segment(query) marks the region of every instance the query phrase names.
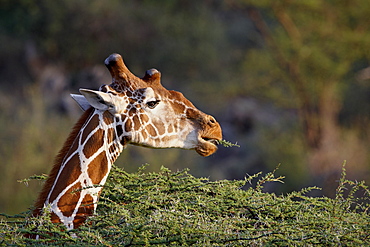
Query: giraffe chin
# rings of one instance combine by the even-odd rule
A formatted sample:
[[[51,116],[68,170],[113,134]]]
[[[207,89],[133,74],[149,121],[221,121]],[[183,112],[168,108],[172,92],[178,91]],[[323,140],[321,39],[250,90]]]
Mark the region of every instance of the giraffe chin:
[[[199,143],[199,144],[195,149],[196,152],[200,155],[204,157],[210,156],[211,155],[216,152],[218,148],[217,147],[216,145],[208,141],[204,141],[204,140]]]

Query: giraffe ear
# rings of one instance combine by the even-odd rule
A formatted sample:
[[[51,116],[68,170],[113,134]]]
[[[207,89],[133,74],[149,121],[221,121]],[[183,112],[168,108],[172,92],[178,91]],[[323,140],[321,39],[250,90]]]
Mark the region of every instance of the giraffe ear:
[[[91,106],[84,96],[83,95],[75,94],[70,94],[72,98],[76,101],[82,110],[85,111],[89,108],[91,107]]]
[[[86,89],[79,89],[80,92],[83,96],[89,105],[90,105],[96,109],[103,110],[108,110],[113,108],[114,106],[112,98],[110,94],[99,91],[97,91]],[[79,101],[77,101],[80,105],[81,105]]]

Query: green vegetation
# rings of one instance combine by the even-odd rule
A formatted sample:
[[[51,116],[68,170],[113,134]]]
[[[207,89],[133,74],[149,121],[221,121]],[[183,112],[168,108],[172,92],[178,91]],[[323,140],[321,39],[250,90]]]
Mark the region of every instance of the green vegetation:
[[[228,141],[224,140],[219,140],[221,141],[215,141],[218,142],[216,143],[225,147],[239,147],[241,146],[236,143],[234,144]]]
[[[187,170],[175,172],[163,167],[159,172],[147,172],[143,166],[137,173],[128,173],[117,167],[113,167],[111,175],[105,187],[95,216],[89,218],[88,222],[79,229],[67,232],[59,225],[50,223],[46,214],[38,218],[27,218],[27,214],[4,217],[0,224],[0,245],[32,246],[61,245],[84,246],[146,246],[150,245],[165,246],[218,246],[222,245],[235,246],[258,246],[262,245],[273,246],[302,246],[313,245],[336,246],[342,245],[347,246],[370,245],[369,189],[364,183],[347,180],[344,167],[336,192],[336,197],[332,199],[325,197],[311,197],[306,194],[319,188],[312,187],[281,195],[263,192],[265,185],[271,182],[281,182],[282,177],[278,177],[272,172],[263,176],[259,173],[241,180],[222,180],[212,182],[205,178],[196,178],[189,174]],[[45,237],[40,240],[27,239],[22,236],[36,229],[39,235]]]
[[[139,1],[97,0],[91,1],[5,0],[0,3],[0,58],[0,212],[5,212],[0,223],[0,245],[74,245],[78,246],[171,245],[271,245],[285,246],[298,245],[370,245],[369,190],[365,184],[354,179],[369,181],[370,141],[369,66],[370,52],[369,12],[370,0],[338,1],[271,1],[251,0],[207,1],[153,0]],[[218,143],[228,148],[237,139],[242,147],[225,151],[222,146],[214,156],[205,159],[192,152],[177,150],[158,150],[128,147],[116,163],[127,171],[114,167],[99,204],[97,215],[89,219],[87,224],[74,232],[78,237],[74,238],[59,225],[51,224],[46,214],[36,219],[28,218],[28,212],[9,217],[30,207],[42,182],[23,180],[27,187],[15,181],[33,174],[47,173],[51,168],[53,159],[80,113],[70,108],[68,94],[77,92],[79,87],[96,88],[110,80],[108,70],[100,70],[105,58],[112,52],[121,53],[132,71],[139,76],[148,68],[157,67],[163,74],[163,86],[181,91],[202,110],[215,116],[223,128],[225,139]],[[284,164],[279,172],[288,176],[282,189],[281,178],[272,172],[262,177],[260,173],[240,181],[242,174],[272,170],[276,163]],[[23,238],[23,234],[35,229],[44,239],[37,241]],[[323,188],[325,196],[311,197],[319,194],[316,186],[292,192],[308,184],[316,184]],[[348,159],[347,172],[340,175],[340,163]],[[162,165],[174,170],[188,166],[194,176],[185,171],[171,172]],[[137,164],[150,162],[151,166],[136,172]],[[210,176],[211,180],[195,177]],[[229,178],[240,180],[218,180]],[[43,177],[33,176],[37,180]]]

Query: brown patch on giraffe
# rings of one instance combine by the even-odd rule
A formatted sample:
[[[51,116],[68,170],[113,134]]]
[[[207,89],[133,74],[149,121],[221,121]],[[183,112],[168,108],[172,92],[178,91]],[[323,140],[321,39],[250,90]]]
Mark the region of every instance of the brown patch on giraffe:
[[[136,117],[136,111],[137,113],[136,107],[135,109],[134,107],[130,109],[128,113],[128,116],[131,117],[135,115]]]
[[[161,135],[165,134],[165,125],[163,124],[158,124],[160,125],[156,125],[157,130],[159,135]]]
[[[125,91],[125,94],[124,95],[128,96],[126,97],[131,97],[132,96],[132,92],[129,90]]]
[[[113,123],[114,122],[114,118],[112,114],[110,113],[108,112],[110,111],[106,111],[103,113],[103,117],[105,124],[109,125]]]
[[[141,133],[144,140],[147,139],[148,135],[146,131],[147,130],[142,131]]]
[[[90,138],[88,141],[88,144],[85,145],[83,149],[83,153],[85,154],[86,158],[88,158],[92,156],[94,154],[103,146],[104,142],[104,130],[102,129],[98,129]]]
[[[186,106],[182,104],[176,103],[176,102],[172,104],[172,107],[177,114],[184,114],[185,110],[186,110]]]
[[[168,127],[167,132],[169,133],[173,132],[173,126],[171,123]]]
[[[94,201],[93,197],[89,194],[86,194],[82,201],[81,205],[78,210],[76,215],[73,221],[74,225],[74,228],[76,228],[83,224],[87,217],[92,215],[94,212]]]
[[[96,185],[100,183],[102,179],[108,172],[108,162],[107,158],[106,153],[107,152],[103,151],[89,164],[88,169],[88,175],[94,185]]]
[[[148,121],[149,123],[149,117],[145,114],[140,114],[140,117],[143,124],[147,123]]]
[[[177,100],[178,103],[179,101],[181,105],[186,105],[188,107],[197,109],[196,108],[181,92],[180,92],[172,90],[166,90],[166,89],[162,87],[169,95],[167,97],[175,101],[175,105]]]
[[[185,98],[183,94],[179,92],[171,90],[169,90],[163,89],[167,91],[167,97],[171,99],[173,103],[172,102],[172,107],[176,114],[182,114],[185,112],[186,108],[192,108],[196,109],[196,107],[186,98]]]
[[[65,186],[70,184],[72,183],[78,179],[81,173],[80,166],[76,166],[72,164],[77,164],[80,162],[79,157],[80,156],[76,153],[65,165],[56,182],[56,186],[55,186],[53,191],[50,196],[49,201],[49,202],[53,202],[58,196],[65,188]]]
[[[200,114],[201,112],[199,110],[191,108],[189,108],[185,111],[187,112],[185,113],[188,119],[193,119],[197,120],[201,118],[200,115],[202,114]]]
[[[147,125],[146,129],[149,135],[152,136],[157,136],[157,133],[153,126],[150,124],[148,125]]]
[[[118,138],[119,137],[123,134],[123,130],[122,125],[117,125],[116,128]]]
[[[140,126],[141,126],[139,117],[137,115],[133,116],[133,120],[132,118],[134,125],[134,129],[135,131],[139,130]]]
[[[131,132],[132,130],[132,123],[131,119],[127,118],[127,120],[124,127],[125,127],[125,132]]]
[[[62,211],[64,216],[69,217],[73,214],[73,212],[75,209],[76,204],[78,201],[80,197],[82,187],[80,182],[78,182],[67,191],[65,193],[59,200],[57,204],[58,208]]]
[[[98,115],[96,115],[98,114],[94,115],[85,128],[82,135],[81,144],[84,143],[87,137],[98,125],[100,120]]]
[[[107,131],[106,136],[107,134],[108,143],[112,143],[114,141],[115,137],[115,129],[113,128],[109,128]]]
[[[167,142],[172,141],[170,140],[174,137],[169,136],[165,135],[167,136],[163,136],[160,141],[163,142]]]
[[[50,213],[51,221],[54,223],[61,223],[61,221],[59,217],[53,212]]]

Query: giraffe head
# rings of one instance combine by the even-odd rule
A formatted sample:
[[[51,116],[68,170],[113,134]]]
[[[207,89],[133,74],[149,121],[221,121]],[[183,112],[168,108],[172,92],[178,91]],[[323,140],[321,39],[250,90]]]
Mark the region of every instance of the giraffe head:
[[[86,109],[90,106],[98,110],[110,112],[114,117],[116,125],[116,136],[124,146],[130,144],[156,148],[172,148],[195,149],[197,153],[203,156],[208,156],[214,153],[217,149],[216,142],[222,139],[222,131],[218,122],[211,116],[204,113],[199,110],[187,99],[180,92],[165,89],[160,82],[160,72],[155,69],[148,70],[143,78],[139,78],[132,74],[125,65],[120,54],[112,54],[104,61],[111,74],[113,82],[109,85],[104,85],[97,91],[85,89],[80,89],[82,96],[72,95],[82,108]]]

